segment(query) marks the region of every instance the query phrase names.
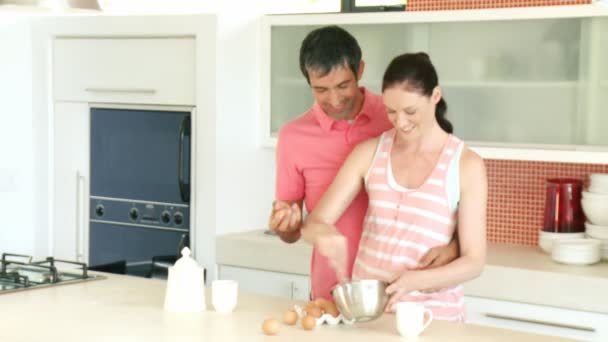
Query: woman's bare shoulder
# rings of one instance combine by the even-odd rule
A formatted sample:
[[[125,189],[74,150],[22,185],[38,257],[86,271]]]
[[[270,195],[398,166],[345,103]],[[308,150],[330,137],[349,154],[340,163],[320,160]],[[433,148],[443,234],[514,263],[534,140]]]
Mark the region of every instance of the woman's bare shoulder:
[[[380,135],[363,141],[358,144],[355,148],[356,149],[368,153],[370,152],[375,153],[375,151],[380,139]]]
[[[484,160],[474,151],[465,145],[463,149],[460,161],[461,170],[461,174],[466,178],[471,179],[475,177],[483,177],[485,180],[486,173]]]

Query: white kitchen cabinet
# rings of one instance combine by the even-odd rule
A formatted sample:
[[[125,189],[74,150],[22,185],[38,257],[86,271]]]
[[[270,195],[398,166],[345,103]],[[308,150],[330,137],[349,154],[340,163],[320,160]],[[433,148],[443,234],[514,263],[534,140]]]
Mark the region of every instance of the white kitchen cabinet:
[[[53,40],[53,71],[54,99],[61,101],[73,101],[183,105],[195,105],[195,41],[192,37],[158,38],[83,38],[59,37]]]
[[[52,207],[52,248],[51,255],[61,259],[88,262],[88,230],[89,162],[90,120],[88,103],[56,102],[54,106],[54,118],[52,123],[53,141],[52,149],[54,157],[52,163]]]
[[[521,331],[590,341],[608,341],[608,315],[567,309],[497,300],[468,296],[464,299],[467,307],[467,322],[477,324]]]
[[[262,42],[262,144],[271,147],[276,144],[276,133],[283,124],[308,110],[313,102],[311,91],[299,68],[299,47],[306,34],[316,28],[331,24],[341,25],[359,40],[366,66],[361,83],[375,92],[380,92],[383,73],[392,58],[400,53],[424,51],[430,55],[437,69],[449,109],[448,118],[454,124],[455,132],[486,158],[608,163],[608,138],[603,131],[605,115],[606,66],[600,62],[608,57],[608,7],[594,4],[581,6],[556,6],[547,8],[499,9],[476,11],[453,11],[389,13],[368,13],[348,15],[329,14],[322,16],[305,15],[267,16],[263,19]]]
[[[218,265],[219,279],[225,279],[236,280],[239,284],[239,289],[246,292],[289,298],[295,300],[307,301],[310,297],[310,279],[308,276],[254,269],[230,266],[226,265]]]

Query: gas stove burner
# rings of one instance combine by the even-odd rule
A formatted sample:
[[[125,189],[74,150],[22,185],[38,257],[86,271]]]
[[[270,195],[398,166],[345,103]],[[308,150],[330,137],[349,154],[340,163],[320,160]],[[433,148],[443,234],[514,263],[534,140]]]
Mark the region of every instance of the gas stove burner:
[[[32,256],[8,253],[3,253],[0,263],[0,294],[5,292],[21,290],[40,287],[79,282],[105,278],[98,275],[90,275],[86,263],[57,259],[49,257],[39,261],[32,261]],[[68,269],[60,271],[57,267],[58,262],[60,264],[72,265]]]

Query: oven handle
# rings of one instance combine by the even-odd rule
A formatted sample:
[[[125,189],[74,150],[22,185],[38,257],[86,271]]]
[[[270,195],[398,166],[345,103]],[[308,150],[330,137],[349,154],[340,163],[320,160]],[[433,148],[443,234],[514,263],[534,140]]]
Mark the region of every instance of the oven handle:
[[[115,93],[136,94],[148,94],[152,95],[156,93],[156,89],[142,88],[108,88],[97,87],[93,88],[85,88],[85,92],[96,93]]]
[[[79,170],[76,173],[76,230],[75,234],[76,242],[76,261],[83,261],[84,257],[84,228],[85,224],[84,205],[84,197],[85,179],[83,175],[82,176]]]
[[[190,116],[186,116],[182,121],[180,128],[179,135],[178,158],[178,184],[181,198],[183,202],[189,202],[190,195],[190,191],[189,184],[185,182],[183,177],[184,169],[184,162],[187,158],[184,158],[184,143],[185,137],[190,137],[190,127],[191,123]],[[188,162],[188,167],[190,166]]]

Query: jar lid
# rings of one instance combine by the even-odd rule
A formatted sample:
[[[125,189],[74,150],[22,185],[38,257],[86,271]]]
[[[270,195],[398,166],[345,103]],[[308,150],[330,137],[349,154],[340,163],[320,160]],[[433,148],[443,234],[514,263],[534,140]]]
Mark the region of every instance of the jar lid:
[[[181,273],[194,272],[199,271],[199,266],[195,260],[190,256],[191,252],[188,247],[184,247],[181,252],[182,257],[177,260],[173,266],[175,270]]]

